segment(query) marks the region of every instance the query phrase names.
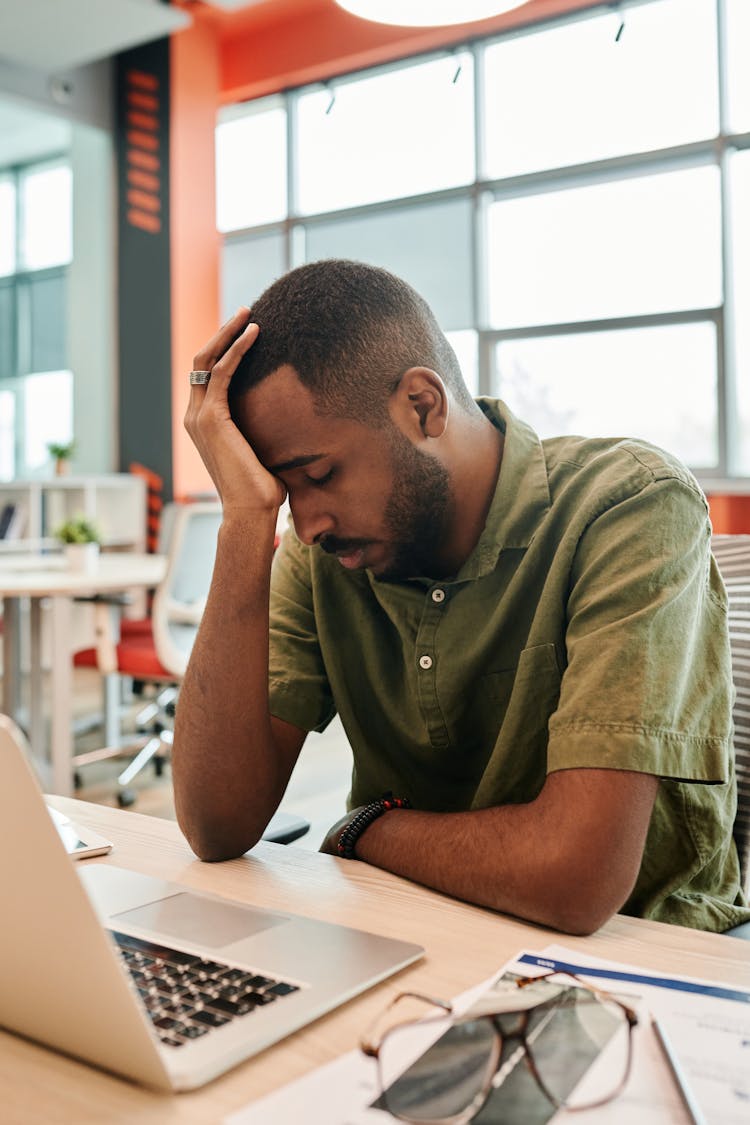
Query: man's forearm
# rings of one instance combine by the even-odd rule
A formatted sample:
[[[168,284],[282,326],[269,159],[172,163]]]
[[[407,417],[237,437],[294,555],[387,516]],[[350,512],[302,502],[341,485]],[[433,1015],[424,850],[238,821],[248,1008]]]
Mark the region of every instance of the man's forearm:
[[[636,880],[658,782],[657,778],[620,771],[594,770],[570,770],[552,774],[535,802],[460,813],[432,813],[409,810],[390,811],[372,823],[356,843],[356,857],[459,898],[570,933],[588,933],[597,928],[624,904]]]
[[[278,803],[286,781],[273,745],[267,701],[268,661],[268,598],[275,525],[273,517],[250,513],[247,518],[235,516],[221,524],[212,586],[178,700],[173,755],[173,776],[178,821],[192,847],[201,858],[214,859],[242,853],[255,842]]]

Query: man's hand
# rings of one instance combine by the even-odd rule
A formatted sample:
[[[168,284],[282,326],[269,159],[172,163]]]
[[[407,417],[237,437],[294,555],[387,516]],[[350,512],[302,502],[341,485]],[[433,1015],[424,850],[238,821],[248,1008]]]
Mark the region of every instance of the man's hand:
[[[242,307],[194,357],[193,366],[195,370],[207,370],[212,373],[209,384],[192,386],[184,423],[218,491],[226,517],[236,512],[277,510],[285,498],[284,485],[261,465],[250,446],[233,422],[228,405],[228,390],[230,381],[240,361],[253,345],[259,334],[259,326],[250,321],[250,310]]]

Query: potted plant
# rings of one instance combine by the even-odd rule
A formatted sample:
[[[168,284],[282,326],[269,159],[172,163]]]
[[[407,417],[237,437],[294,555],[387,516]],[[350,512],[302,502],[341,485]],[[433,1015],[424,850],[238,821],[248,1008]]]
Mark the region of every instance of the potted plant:
[[[55,471],[56,475],[64,475],[69,472],[70,460],[75,452],[76,444],[75,440],[71,440],[67,442],[49,442],[47,446],[49,453],[55,460]]]
[[[101,540],[101,535],[95,522],[80,513],[65,521],[55,529],[54,535],[63,545],[68,565],[73,570],[90,573],[96,570]]]

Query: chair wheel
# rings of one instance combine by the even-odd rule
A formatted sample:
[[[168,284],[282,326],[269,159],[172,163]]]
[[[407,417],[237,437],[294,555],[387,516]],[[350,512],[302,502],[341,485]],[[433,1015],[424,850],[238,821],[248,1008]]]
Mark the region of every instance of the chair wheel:
[[[155,775],[160,778],[164,775],[165,761],[161,755],[155,755],[153,761]]]
[[[137,797],[136,792],[131,789],[125,788],[118,791],[117,796],[118,805],[122,808],[126,808],[135,804]]]

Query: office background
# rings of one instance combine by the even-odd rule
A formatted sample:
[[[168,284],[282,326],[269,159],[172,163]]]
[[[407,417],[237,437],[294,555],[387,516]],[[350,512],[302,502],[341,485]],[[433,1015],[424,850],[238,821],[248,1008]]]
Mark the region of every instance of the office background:
[[[539,0],[479,25],[416,31],[366,23],[345,14],[330,0],[263,0],[259,3],[159,5],[143,0],[98,0],[96,21],[86,0],[30,1],[22,18],[3,7],[0,59],[0,480],[50,474],[47,441],[77,438],[76,471],[110,472],[140,461],[163,478],[165,498],[202,492],[211,485],[181,426],[193,353],[239,303],[248,303],[286,268],[321,257],[350,256],[386,266],[410,280],[432,303],[475,391],[500,395],[541,432],[631,433],[660,443],[686,459],[709,493],[716,530],[750,531],[750,331],[743,313],[750,296],[750,85],[743,59],[750,34],[750,11],[744,0],[640,0],[621,4]],[[46,9],[54,22],[34,36]]]

